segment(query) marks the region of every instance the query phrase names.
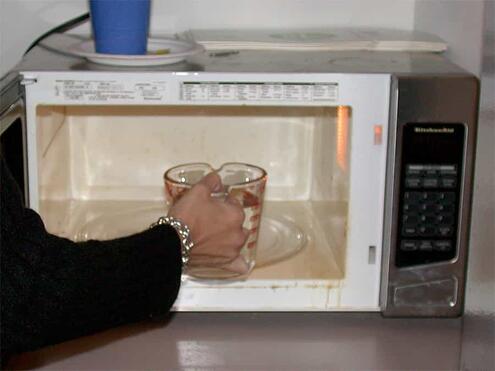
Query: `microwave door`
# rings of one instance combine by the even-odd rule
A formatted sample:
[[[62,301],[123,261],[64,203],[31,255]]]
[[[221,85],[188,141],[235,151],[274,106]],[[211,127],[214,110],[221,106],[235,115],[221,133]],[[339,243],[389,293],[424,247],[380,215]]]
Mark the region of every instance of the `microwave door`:
[[[26,117],[23,90],[18,75],[8,75],[0,81],[0,148],[1,154],[23,193],[25,203],[28,204],[27,175],[26,136]]]

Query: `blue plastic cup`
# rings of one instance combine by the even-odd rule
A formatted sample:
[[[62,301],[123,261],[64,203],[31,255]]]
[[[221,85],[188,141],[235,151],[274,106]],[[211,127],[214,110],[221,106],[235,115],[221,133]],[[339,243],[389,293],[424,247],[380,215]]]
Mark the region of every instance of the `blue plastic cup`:
[[[150,0],[90,0],[90,12],[96,52],[104,54],[139,55],[146,54],[150,14]]]

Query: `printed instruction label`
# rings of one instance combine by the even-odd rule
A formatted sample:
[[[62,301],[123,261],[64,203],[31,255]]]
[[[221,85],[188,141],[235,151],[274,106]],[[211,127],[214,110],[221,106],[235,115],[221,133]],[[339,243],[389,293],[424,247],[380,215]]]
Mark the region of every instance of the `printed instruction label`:
[[[183,82],[181,86],[181,100],[188,101],[294,101],[301,102],[306,101],[313,102],[320,101],[335,102],[338,98],[338,83],[279,83],[269,82],[265,83],[259,82]]]
[[[166,82],[162,81],[145,81],[99,80],[80,80],[64,79],[55,81],[55,96],[61,98],[67,102],[83,102],[87,103],[114,102],[130,102],[134,101],[138,102],[147,101],[163,101],[166,97]]]

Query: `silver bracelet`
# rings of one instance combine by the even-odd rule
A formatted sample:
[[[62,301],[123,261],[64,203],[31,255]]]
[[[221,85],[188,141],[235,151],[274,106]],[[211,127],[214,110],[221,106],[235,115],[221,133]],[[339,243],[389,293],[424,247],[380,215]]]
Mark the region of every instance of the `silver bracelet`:
[[[190,230],[187,225],[180,220],[173,217],[168,216],[164,217],[161,217],[154,223],[150,225],[150,229],[158,225],[170,225],[175,229],[179,236],[181,244],[182,266],[184,268],[186,268],[189,262],[190,258],[190,252],[194,245],[190,235]]]

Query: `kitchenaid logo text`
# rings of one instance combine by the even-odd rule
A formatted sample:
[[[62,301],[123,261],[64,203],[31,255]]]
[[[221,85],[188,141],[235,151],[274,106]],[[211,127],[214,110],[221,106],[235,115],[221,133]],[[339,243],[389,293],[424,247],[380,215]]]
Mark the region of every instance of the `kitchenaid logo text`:
[[[414,128],[415,133],[437,133],[448,134],[452,134],[454,133],[454,129],[452,128],[423,128],[418,127]]]

